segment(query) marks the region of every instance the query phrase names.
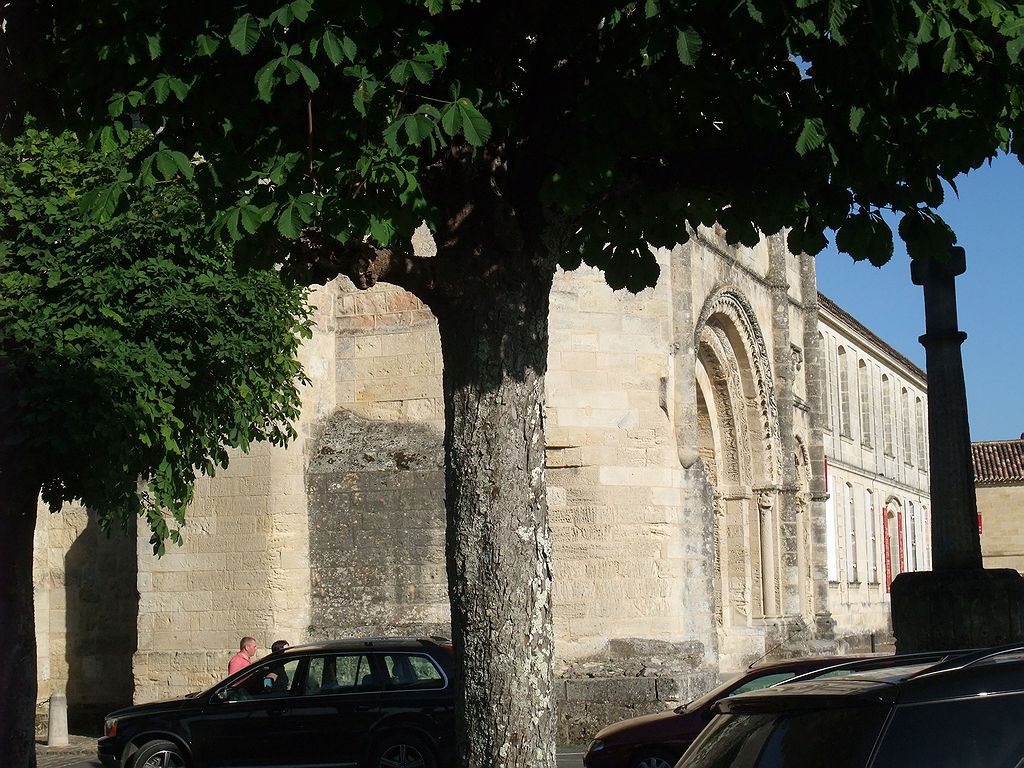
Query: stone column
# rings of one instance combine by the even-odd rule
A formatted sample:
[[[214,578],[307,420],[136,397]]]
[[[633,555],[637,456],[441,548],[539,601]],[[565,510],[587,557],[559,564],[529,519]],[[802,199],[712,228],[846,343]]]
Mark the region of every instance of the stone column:
[[[965,256],[962,248],[954,248],[950,260],[918,259],[912,261],[911,272],[914,284],[924,286],[926,333],[919,338],[926,351],[928,386],[929,457],[931,502],[933,513],[933,566],[936,571],[982,567],[965,385],[960,347],[968,335],[958,329],[955,286],[955,277],[965,272]]]
[[[773,510],[774,502],[773,493],[765,489],[759,492],[757,499],[757,506],[759,514],[759,527],[762,598],[763,614],[766,618],[779,616],[778,603],[776,597],[776,567],[775,526]]]
[[[966,271],[964,249],[954,247],[947,258],[914,259],[911,269],[913,282],[924,287],[926,333],[919,339],[926,349],[928,384],[928,407],[933,571],[900,574],[892,583],[892,619],[898,653],[1003,644],[1024,639],[1024,579],[1013,569],[983,569],[977,515],[966,396],[960,347],[967,335],[958,329],[954,278]]]

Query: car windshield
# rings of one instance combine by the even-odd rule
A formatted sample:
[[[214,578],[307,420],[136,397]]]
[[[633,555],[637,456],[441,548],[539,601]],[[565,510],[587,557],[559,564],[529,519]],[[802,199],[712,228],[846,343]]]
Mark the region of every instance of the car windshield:
[[[883,705],[866,707],[802,710],[771,713],[720,715],[716,717],[678,763],[679,768],[778,768],[822,765],[823,756],[828,756],[828,768],[862,768],[866,763],[885,719],[888,707]]]
[[[769,669],[754,671],[732,678],[704,695],[676,708],[675,712],[680,714],[697,710],[709,705],[725,697],[765,688],[792,679],[795,675],[793,671],[773,672]]]

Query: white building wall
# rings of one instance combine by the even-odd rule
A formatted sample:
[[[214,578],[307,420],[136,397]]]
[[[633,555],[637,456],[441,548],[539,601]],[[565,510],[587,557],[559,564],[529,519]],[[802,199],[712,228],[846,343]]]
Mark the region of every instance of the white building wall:
[[[858,644],[871,635],[886,638],[891,634],[889,607],[889,584],[901,570],[925,570],[931,565],[926,431],[920,419],[927,414],[927,387],[924,373],[854,320],[826,300],[820,304],[819,325],[828,353],[826,417],[823,422],[823,443],[828,467],[829,485],[827,506],[835,510],[828,551],[836,553],[836,568],[829,567],[829,608],[836,623],[836,636]],[[841,396],[839,362],[844,358],[847,366],[849,427],[841,430],[844,408]],[[891,386],[891,451],[886,451],[886,409],[884,405],[883,375]],[[869,393],[862,394],[861,361],[865,364]],[[916,404],[919,398],[922,405],[919,416]],[[861,396],[869,406],[861,407]]]

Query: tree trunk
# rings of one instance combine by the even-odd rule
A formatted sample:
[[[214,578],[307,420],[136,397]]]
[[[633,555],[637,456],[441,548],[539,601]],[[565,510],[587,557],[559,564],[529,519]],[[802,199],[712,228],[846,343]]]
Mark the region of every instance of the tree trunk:
[[[553,638],[551,616],[551,553],[544,474],[545,449],[543,403],[548,341],[548,302],[554,267],[520,271],[516,278],[499,279],[466,297],[466,305],[444,307],[438,314],[443,353],[446,418],[447,566],[457,670],[456,727],[460,768],[554,768],[554,716],[552,696]]]
[[[4,658],[10,662],[0,666],[0,766],[7,768],[32,768],[36,765],[34,740],[37,673],[33,599],[33,540],[39,484],[7,461],[0,461],[0,513],[4,522],[0,538],[0,645],[4,650]]]

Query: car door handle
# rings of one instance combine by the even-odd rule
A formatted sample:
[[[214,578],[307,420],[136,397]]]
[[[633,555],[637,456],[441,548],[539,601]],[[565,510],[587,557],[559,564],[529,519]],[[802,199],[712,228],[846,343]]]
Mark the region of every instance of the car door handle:
[[[289,709],[285,707],[280,707],[278,708],[272,708],[267,710],[269,716],[276,717],[284,715],[288,713]]]

